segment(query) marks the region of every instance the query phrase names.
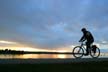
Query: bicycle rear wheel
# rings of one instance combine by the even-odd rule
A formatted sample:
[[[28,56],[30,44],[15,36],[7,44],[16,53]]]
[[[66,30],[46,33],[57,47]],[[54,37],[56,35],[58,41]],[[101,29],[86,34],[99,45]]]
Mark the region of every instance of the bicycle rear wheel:
[[[81,46],[78,46],[74,47],[72,52],[74,57],[76,58],[80,58],[84,55],[84,51],[82,47]]]
[[[98,58],[100,55],[100,49],[98,48],[94,49],[92,49],[90,53],[91,57],[94,58]]]

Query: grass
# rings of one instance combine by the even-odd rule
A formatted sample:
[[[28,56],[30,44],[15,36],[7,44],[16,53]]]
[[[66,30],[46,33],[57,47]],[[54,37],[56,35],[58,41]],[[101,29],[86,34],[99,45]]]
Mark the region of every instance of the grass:
[[[105,61],[101,62],[94,62],[80,63],[70,63],[66,64],[68,63],[64,64],[66,63],[62,64],[64,63],[60,64],[1,64],[0,67],[0,72],[108,72],[108,61]]]

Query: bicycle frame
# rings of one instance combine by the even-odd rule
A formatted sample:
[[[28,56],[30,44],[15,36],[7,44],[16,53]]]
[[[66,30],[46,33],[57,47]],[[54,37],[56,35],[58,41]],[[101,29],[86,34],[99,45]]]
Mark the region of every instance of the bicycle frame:
[[[86,46],[86,43],[85,45],[82,41],[80,46],[85,50],[87,49],[83,46]],[[92,44],[89,49],[91,50],[92,48]]]
[[[81,45],[81,49],[82,47],[85,51],[87,49],[83,46],[86,46],[86,43],[85,45],[82,41],[80,47]]]

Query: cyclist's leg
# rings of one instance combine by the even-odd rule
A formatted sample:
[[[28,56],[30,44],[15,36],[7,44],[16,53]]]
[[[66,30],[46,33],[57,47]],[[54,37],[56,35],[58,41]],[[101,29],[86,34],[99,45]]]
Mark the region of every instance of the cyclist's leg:
[[[84,55],[88,55],[89,53],[89,49],[90,45],[89,42],[86,42],[86,54]]]
[[[89,55],[91,46],[93,42],[89,41],[87,42],[86,43],[86,54],[84,55]]]

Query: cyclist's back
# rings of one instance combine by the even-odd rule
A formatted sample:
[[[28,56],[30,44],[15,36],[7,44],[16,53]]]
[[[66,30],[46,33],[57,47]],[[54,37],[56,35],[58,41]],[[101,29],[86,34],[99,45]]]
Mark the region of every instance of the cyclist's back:
[[[92,35],[89,31],[85,31],[84,34],[84,36],[88,43],[90,40],[90,42],[94,42],[94,39]]]

